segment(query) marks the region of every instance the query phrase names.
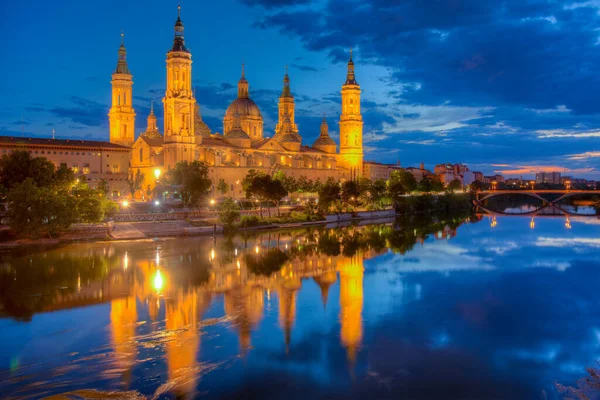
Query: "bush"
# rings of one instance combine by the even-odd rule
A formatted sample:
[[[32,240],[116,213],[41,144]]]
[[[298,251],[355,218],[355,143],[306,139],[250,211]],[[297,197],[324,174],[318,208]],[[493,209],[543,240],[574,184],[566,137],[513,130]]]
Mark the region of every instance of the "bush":
[[[263,225],[267,224],[266,223],[254,215],[244,215],[246,216],[242,216],[240,222],[240,226],[245,227],[253,227]]]
[[[230,198],[226,198],[222,203],[219,210],[219,221],[223,224],[224,230],[229,231],[234,228],[236,223],[240,217],[240,213],[238,205]]]

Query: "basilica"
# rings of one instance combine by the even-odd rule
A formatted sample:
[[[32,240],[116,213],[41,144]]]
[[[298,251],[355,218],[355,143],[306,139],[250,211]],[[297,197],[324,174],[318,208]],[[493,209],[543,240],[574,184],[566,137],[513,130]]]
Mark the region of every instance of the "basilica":
[[[287,71],[283,79],[283,86],[278,105],[278,121],[272,134],[265,127],[260,109],[252,99],[243,65],[238,85],[237,96],[228,107],[223,118],[223,134],[215,133],[203,122],[192,85],[192,56],[184,41],[184,29],[179,6],[172,49],[168,51],[166,61],[166,91],[163,99],[164,113],[163,134],[159,130],[153,108],[147,118],[147,129],[135,140],[135,111],[132,105],[133,94],[132,90],[133,82],[126,57],[126,51],[123,41],[119,49],[117,66],[112,76],[112,106],[109,113],[110,129],[110,139],[112,143],[132,148],[129,168],[140,170],[145,174],[144,191],[153,189],[159,176],[183,161],[201,161],[209,164],[210,178],[214,185],[222,179],[229,185],[231,195],[238,197],[243,195],[240,182],[251,168],[272,174],[279,171],[297,178],[303,176],[309,179],[324,181],[331,177],[337,180],[352,179],[363,175],[363,171],[375,166],[364,166],[362,136],[363,124],[360,106],[361,89],[356,80],[351,51],[346,78],[341,90],[342,108],[339,123],[340,139],[339,152],[337,143],[329,136],[327,120],[323,119],[318,138],[309,146],[304,143],[298,126],[295,122],[295,104]]]

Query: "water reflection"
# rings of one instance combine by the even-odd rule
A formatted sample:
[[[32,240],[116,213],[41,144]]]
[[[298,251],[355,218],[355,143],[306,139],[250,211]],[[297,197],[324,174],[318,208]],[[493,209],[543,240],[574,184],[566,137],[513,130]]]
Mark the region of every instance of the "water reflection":
[[[467,283],[447,281],[447,287],[437,279],[459,273],[479,273],[525,267],[565,271],[573,265],[563,249],[576,248],[578,262],[595,257],[589,251],[599,247],[594,220],[571,219],[565,233],[547,230],[549,219],[516,238],[514,226],[528,221],[496,217],[481,225],[478,217],[438,222],[425,218],[361,227],[275,231],[232,238],[197,238],[157,241],[76,245],[39,252],[2,254],[0,274],[0,315],[24,322],[17,326],[0,324],[0,329],[17,332],[30,324],[42,327],[42,338],[28,332],[31,341],[49,341],[43,335],[57,335],[72,341],[41,355],[22,344],[15,349],[0,345],[0,361],[17,360],[11,371],[0,370],[1,386],[18,395],[51,394],[74,389],[135,390],[147,396],[164,394],[190,398],[207,394],[238,393],[216,372],[214,380],[206,380],[210,371],[222,371],[241,377],[239,368],[269,372],[274,364],[281,375],[301,369],[299,357],[312,357],[310,370],[320,370],[321,385],[333,386],[346,380],[338,370],[337,353],[321,346],[334,339],[344,355],[345,371],[351,376],[375,377],[365,368],[377,368],[381,380],[389,362],[381,359],[389,351],[393,359],[418,355],[403,342],[400,349],[396,340],[385,350],[373,336],[386,317],[394,314],[397,320],[388,324],[400,327],[409,342],[425,341],[427,349],[422,362],[426,363],[432,352],[443,351],[461,342],[456,325],[485,326],[489,304],[507,300],[496,292],[497,299],[485,298],[482,304],[465,302],[455,305],[460,322],[435,312],[448,307],[453,286]],[[420,305],[405,309],[403,319],[424,331],[421,336],[410,337],[410,329],[399,322],[397,306]],[[97,327],[80,335],[70,321],[57,332],[57,324],[64,324],[63,317]],[[515,355],[498,350],[495,363]],[[426,332],[424,326],[438,320],[446,322]],[[527,256],[523,249],[539,248],[537,255]],[[498,275],[480,275],[484,281]],[[542,257],[540,251],[548,251],[549,257]],[[533,354],[525,349],[520,354]]]

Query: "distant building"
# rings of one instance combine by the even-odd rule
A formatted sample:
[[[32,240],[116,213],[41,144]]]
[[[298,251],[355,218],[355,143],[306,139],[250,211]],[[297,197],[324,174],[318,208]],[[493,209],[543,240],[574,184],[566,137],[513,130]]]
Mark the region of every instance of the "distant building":
[[[454,164],[448,163],[446,164],[439,164],[435,166],[434,170],[434,174],[438,176],[441,182],[446,185],[454,180],[458,180],[464,185],[471,183],[475,179],[469,176],[470,183],[465,183],[465,178],[464,180],[465,173],[469,172],[469,168],[464,164]]]
[[[536,173],[536,183],[540,184],[543,183],[556,184],[560,184],[561,182],[561,173],[559,172],[539,172],[541,173]]]
[[[415,178],[417,182],[419,182],[425,177],[432,176],[436,175],[430,171],[426,169],[425,168],[423,163],[422,162],[419,168],[413,167],[409,167],[405,168],[406,171],[411,173]]]
[[[475,177],[475,173],[471,171],[465,171],[463,174],[463,178],[462,182],[464,186],[472,184],[476,179]]]
[[[393,171],[402,169],[399,164],[387,164],[379,163],[371,161],[365,161],[363,164],[363,173],[364,177],[374,181],[379,179],[388,180],[390,177]]]
[[[484,176],[482,172],[475,171],[473,172],[474,178],[475,180],[480,182],[484,182]]]
[[[32,138],[12,137],[0,136],[0,153],[4,155],[20,150],[29,152],[32,157],[44,157],[58,168],[62,165],[72,169],[76,177],[82,182],[86,182],[91,188],[96,188],[102,179],[107,181],[109,188],[109,195],[113,197],[124,196],[128,194],[127,178],[131,149],[125,146],[113,143],[99,141]]]

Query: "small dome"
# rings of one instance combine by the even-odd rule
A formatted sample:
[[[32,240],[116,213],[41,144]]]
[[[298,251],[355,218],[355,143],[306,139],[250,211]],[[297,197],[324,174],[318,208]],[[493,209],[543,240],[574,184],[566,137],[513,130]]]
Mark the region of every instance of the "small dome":
[[[251,99],[247,98],[238,98],[231,103],[227,109],[225,116],[233,118],[237,114],[242,118],[248,116],[252,117],[263,118],[258,107]]]
[[[250,138],[247,133],[240,128],[234,128],[225,135],[225,139],[231,140],[234,139],[250,139]]]
[[[312,147],[322,145],[320,146],[327,145],[325,146],[331,145],[336,146],[336,144],[334,140],[331,137],[327,136],[319,136],[321,137],[317,138]]]

